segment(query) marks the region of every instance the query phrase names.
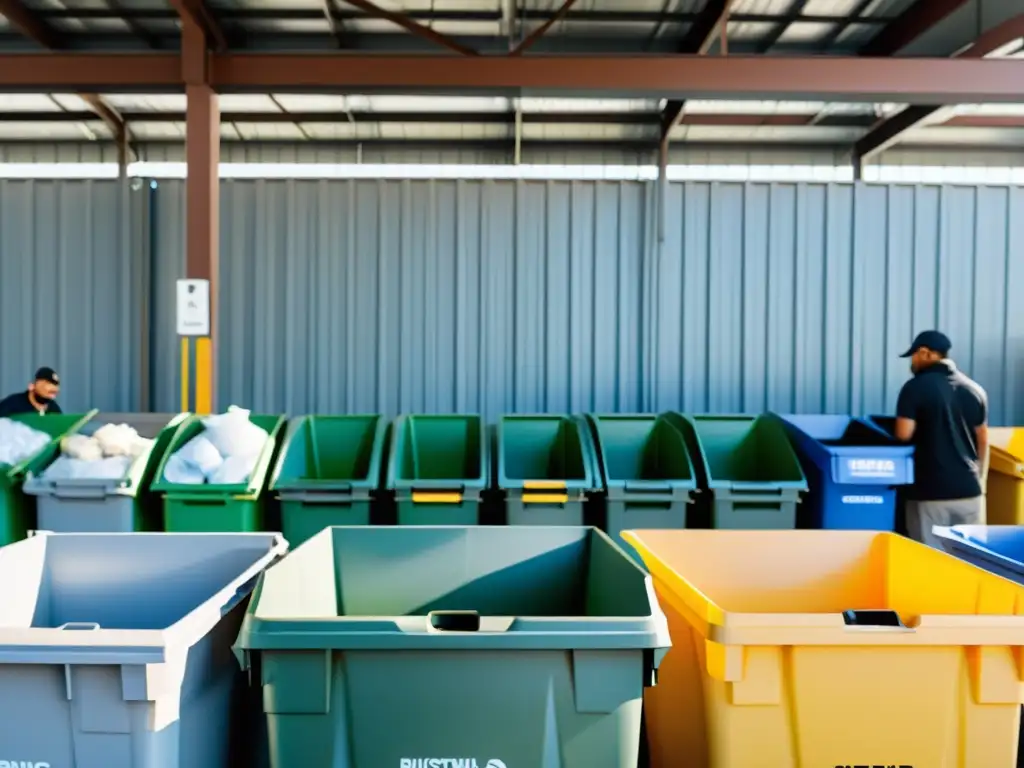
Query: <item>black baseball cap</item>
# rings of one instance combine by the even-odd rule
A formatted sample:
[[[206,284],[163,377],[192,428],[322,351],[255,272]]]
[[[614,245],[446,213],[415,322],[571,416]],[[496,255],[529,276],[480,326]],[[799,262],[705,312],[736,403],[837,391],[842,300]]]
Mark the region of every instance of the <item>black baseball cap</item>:
[[[60,386],[60,379],[57,373],[53,368],[44,366],[38,369],[35,374],[34,381],[44,381],[56,386]]]
[[[921,349],[928,349],[944,356],[950,351],[952,344],[949,338],[942,332],[935,330],[922,331],[917,335],[908,351],[900,356],[904,358],[909,358]]]

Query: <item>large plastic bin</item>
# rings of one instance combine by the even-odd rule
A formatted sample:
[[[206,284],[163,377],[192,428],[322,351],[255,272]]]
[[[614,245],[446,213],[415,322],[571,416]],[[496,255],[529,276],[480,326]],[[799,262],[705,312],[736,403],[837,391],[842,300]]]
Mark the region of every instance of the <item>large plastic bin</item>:
[[[642,697],[669,642],[665,620],[655,600],[650,578],[601,532],[591,528],[546,526],[386,527],[334,527],[317,534],[262,577],[244,621],[236,647],[242,662],[262,684],[273,768],[361,768],[486,767],[635,768],[638,754]]]
[[[714,415],[686,415],[679,417],[693,426],[698,451],[705,470],[712,528],[721,529],[793,529],[796,525],[796,512],[801,496],[808,488],[801,466],[780,422],[768,416]]]
[[[884,531],[641,531],[624,533],[641,554],[652,575],[674,643],[662,666],[658,684],[645,698],[652,768],[795,768],[844,765],[1006,767],[1015,766],[1022,691],[1020,659],[1024,643],[1024,588],[920,543]]]
[[[85,414],[18,415],[10,418],[27,426],[50,435],[53,439],[46,447],[15,465],[0,465],[0,546],[26,538],[27,531],[36,527],[36,505],[34,496],[26,496],[23,492],[23,482],[30,472],[35,472],[52,454],[54,447],[64,435],[73,430],[92,417],[97,411],[93,410]]]
[[[665,416],[653,415],[591,415],[587,416],[593,432],[595,445],[606,493],[604,526],[609,535],[619,542],[621,530],[652,528],[686,528],[690,504],[697,484],[693,465],[682,435]]]
[[[571,416],[547,415],[527,416],[509,415],[501,418],[497,426],[498,487],[505,497],[506,518],[509,525],[583,525],[585,500],[596,491],[591,458],[584,438],[586,425]]]
[[[229,755],[233,719],[243,722],[231,704],[243,704],[247,683],[230,651],[257,575],[285,551],[286,543],[276,534],[40,534],[0,550],[0,702],[4,702],[0,744],[0,759],[17,766],[95,768],[222,768],[230,764],[253,765],[247,755]]]
[[[270,490],[280,498],[283,531],[291,546],[296,546],[324,528],[333,525],[368,525],[371,521],[373,495],[379,486],[388,421],[379,415],[346,415],[342,416],[304,416],[292,420],[285,435],[270,483]]]
[[[126,424],[135,429],[141,437],[155,440],[152,447],[134,459],[125,476],[118,480],[108,479],[68,478],[53,480],[42,477],[46,470],[61,454],[59,443],[55,442],[47,452],[46,459],[28,473],[23,488],[25,493],[36,497],[38,528],[54,532],[127,532],[159,529],[159,509],[149,488],[157,467],[178,426],[188,418],[188,414],[158,414],[154,413],[108,414],[101,413],[74,428],[68,434],[91,435],[106,424]]]
[[[286,420],[283,416],[254,414],[249,417],[251,422],[267,431],[269,435],[253,472],[246,483],[226,485],[203,484],[199,485],[177,484],[167,481],[164,476],[167,461],[178,450],[204,430],[201,416],[193,415],[179,426],[159,464],[152,489],[163,497],[164,529],[169,532],[253,532],[262,530],[264,525],[267,477],[277,450],[279,437]]]
[[[470,525],[479,523],[482,497],[490,482],[490,447],[483,419],[477,415],[403,415],[393,423],[387,471],[387,489],[394,494],[397,511],[397,522],[401,525]]]
[[[799,527],[812,528],[894,531],[895,523],[896,487],[913,483],[913,448],[896,440],[876,426],[864,420],[842,415],[784,415],[779,417],[786,428],[808,481],[809,492],[797,511]]]
[[[986,490],[987,523],[991,525],[1024,525],[1024,427],[989,428],[990,454]]]

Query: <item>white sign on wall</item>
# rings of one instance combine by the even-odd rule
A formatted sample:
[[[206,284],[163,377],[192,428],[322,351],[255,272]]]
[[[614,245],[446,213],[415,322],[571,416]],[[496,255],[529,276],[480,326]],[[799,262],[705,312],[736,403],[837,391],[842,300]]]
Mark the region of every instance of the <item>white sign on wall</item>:
[[[179,336],[208,336],[210,332],[210,286],[208,280],[194,279],[177,280],[177,300],[176,304],[177,332]]]

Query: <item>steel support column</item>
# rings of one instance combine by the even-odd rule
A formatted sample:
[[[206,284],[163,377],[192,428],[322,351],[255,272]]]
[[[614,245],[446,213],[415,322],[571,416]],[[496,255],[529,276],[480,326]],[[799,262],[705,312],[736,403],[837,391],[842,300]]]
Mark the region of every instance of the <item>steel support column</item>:
[[[196,339],[195,360],[195,396],[193,410],[198,413],[212,413],[215,407],[218,278],[219,268],[219,190],[220,122],[219,97],[210,83],[210,56],[207,39],[201,27],[183,18],[182,57],[182,76],[185,83],[187,108],[186,115],[186,278],[208,280],[210,287],[210,336]],[[188,339],[183,339],[183,368],[188,356]]]

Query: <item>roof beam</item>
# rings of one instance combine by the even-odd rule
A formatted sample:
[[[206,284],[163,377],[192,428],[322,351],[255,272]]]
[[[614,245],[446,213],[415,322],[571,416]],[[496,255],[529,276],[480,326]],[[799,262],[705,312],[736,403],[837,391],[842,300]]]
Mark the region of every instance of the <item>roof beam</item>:
[[[462,44],[450,37],[437,32],[429,27],[411,19],[406,15],[385,9],[368,0],[342,0],[372,16],[382,18],[408,31],[413,34],[463,55],[472,56],[478,56],[478,52]]]
[[[865,56],[891,56],[907,46],[958,9],[966,4],[969,0],[918,0],[860,49],[859,54]]]
[[[525,38],[508,54],[511,56],[517,56],[522,54],[538,40],[545,35],[552,26],[565,17],[577,0],[565,0],[557,12]]]
[[[177,13],[183,24],[192,24],[200,29],[215,51],[220,52],[226,51],[228,47],[227,38],[221,26],[203,0],[170,0],[171,4]]]
[[[700,98],[910,102],[937,104],[986,103],[1018,103],[1024,101],[1024,59],[966,58],[898,58],[735,56],[480,56],[468,67],[463,57],[432,55],[278,54],[231,54],[211,55],[212,85],[223,92],[310,91],[371,93],[397,89],[435,93],[518,93],[519,89],[555,93],[627,95],[633,98]],[[15,90],[112,92],[180,92],[182,85],[181,59],[177,53],[114,54],[14,53],[0,55],[0,87]]]
[[[911,105],[900,112],[880,121],[860,139],[854,144],[853,155],[855,166],[880,153],[897,143],[906,132],[925,123],[942,117],[943,107],[926,105]],[[952,59],[969,60],[981,60],[996,53],[1006,46],[1024,37],[1024,14],[1007,20],[985,32],[974,43],[953,55]]]

